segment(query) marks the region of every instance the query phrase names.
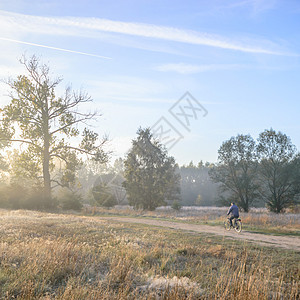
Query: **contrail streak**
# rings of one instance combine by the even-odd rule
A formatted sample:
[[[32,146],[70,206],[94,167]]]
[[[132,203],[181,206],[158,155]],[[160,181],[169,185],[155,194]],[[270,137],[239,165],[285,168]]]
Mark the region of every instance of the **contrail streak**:
[[[99,55],[82,52],[71,50],[60,48],[49,46],[33,43],[16,40],[7,38],[0,37],[0,40],[2,40],[17,43],[22,44],[39,47],[55,50],[72,53],[83,55],[100,58],[105,59],[112,59],[111,57],[101,56]]]

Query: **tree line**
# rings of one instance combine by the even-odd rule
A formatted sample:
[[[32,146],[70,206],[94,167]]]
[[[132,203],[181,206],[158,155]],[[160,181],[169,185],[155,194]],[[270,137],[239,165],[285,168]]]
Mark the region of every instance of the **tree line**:
[[[165,147],[154,137],[149,128],[138,128],[136,139],[132,139],[132,145],[125,158],[116,160],[113,167],[108,167],[109,153],[103,149],[107,142],[107,137],[100,138],[96,132],[91,131],[89,122],[100,116],[97,112],[87,112],[86,104],[92,101],[91,97],[83,91],[77,92],[67,87],[61,96],[57,96],[57,89],[63,78],[52,79],[49,67],[33,55],[29,60],[24,56],[20,61],[25,68],[26,74],[5,81],[10,90],[10,103],[0,110],[0,146],[2,150],[0,157],[0,168],[3,177],[0,186],[0,205],[13,208],[52,209],[59,205],[65,209],[80,209],[84,201],[107,207],[127,203],[135,208],[153,210],[159,206],[170,205],[177,209],[182,205],[209,205],[224,204],[228,205],[228,201],[235,201],[243,210],[248,211],[251,206],[265,203],[270,210],[278,213],[290,206],[298,203],[300,190],[299,185],[300,157],[295,147],[287,136],[272,129],[263,131],[256,142],[250,135],[238,135],[223,143],[218,152],[218,162],[214,164],[200,162],[196,165],[179,166],[173,157],[169,156]],[[5,174],[9,174],[9,184],[4,180]],[[4,157],[4,149],[9,149]],[[56,199],[63,199],[59,204]],[[81,137],[81,143],[76,141]]]
[[[251,206],[262,200],[272,212],[278,213],[282,212],[288,207],[299,204],[300,188],[300,155],[288,136],[282,132],[269,129],[260,133],[256,142],[250,135],[238,135],[222,143],[218,151],[218,163],[210,172],[210,176],[215,182],[219,183],[221,192],[225,194],[239,205],[243,210],[247,212]]]

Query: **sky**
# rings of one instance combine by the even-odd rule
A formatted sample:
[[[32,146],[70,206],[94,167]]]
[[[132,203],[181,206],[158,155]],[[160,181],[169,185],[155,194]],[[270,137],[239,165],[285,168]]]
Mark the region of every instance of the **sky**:
[[[50,66],[53,77],[62,76],[61,91],[70,84],[74,90],[84,89],[94,100],[89,108],[100,112],[101,116],[93,128],[101,136],[105,134],[110,137],[109,149],[113,151],[112,160],[126,155],[139,127],[150,127],[155,136],[159,138],[180,165],[202,161],[216,162],[219,148],[223,142],[238,134],[250,134],[255,140],[261,131],[272,128],[288,135],[300,152],[300,29],[300,0],[212,0],[182,1],[118,0],[114,1],[78,0],[69,1],[57,0],[0,0],[0,78],[26,73],[18,61],[23,54],[29,57],[35,54]],[[0,107],[9,103],[8,87],[0,83]]]

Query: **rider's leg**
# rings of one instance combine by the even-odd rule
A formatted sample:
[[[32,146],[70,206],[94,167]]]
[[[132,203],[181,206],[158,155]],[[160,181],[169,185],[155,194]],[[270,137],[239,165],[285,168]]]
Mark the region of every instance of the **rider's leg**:
[[[234,226],[237,226],[237,221],[239,218],[239,216],[236,216],[234,219]]]
[[[233,226],[232,221],[234,218],[234,216],[232,216],[228,219],[230,220],[230,225]]]

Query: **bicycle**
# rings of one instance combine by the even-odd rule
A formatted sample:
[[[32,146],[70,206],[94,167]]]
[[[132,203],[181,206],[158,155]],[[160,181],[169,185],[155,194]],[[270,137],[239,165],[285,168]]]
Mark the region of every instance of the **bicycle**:
[[[233,225],[231,226],[229,218],[227,218],[227,219],[224,223],[224,228],[228,231],[232,228],[234,228],[236,232],[240,233],[242,230],[242,222],[240,218],[234,218],[233,223]]]

